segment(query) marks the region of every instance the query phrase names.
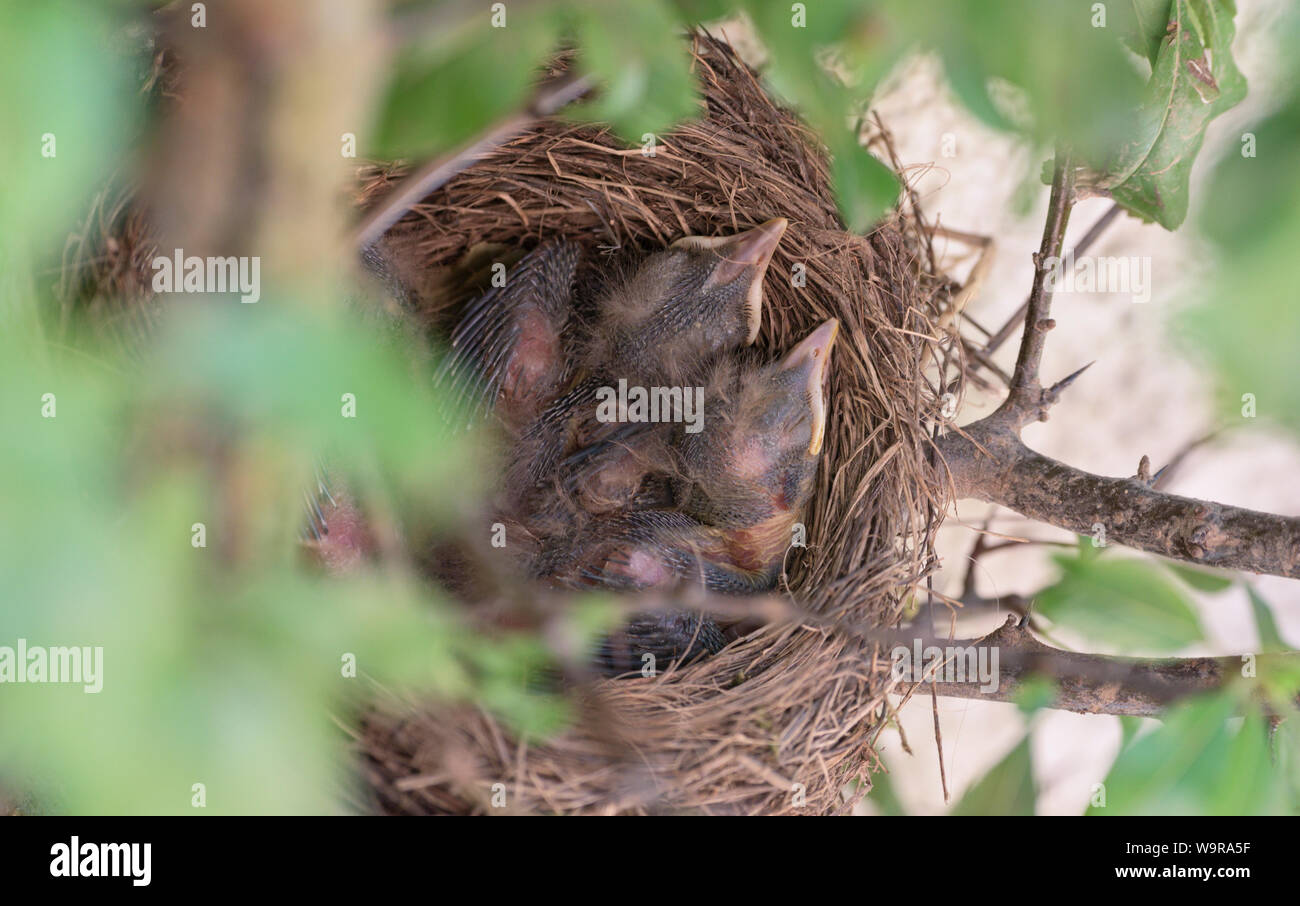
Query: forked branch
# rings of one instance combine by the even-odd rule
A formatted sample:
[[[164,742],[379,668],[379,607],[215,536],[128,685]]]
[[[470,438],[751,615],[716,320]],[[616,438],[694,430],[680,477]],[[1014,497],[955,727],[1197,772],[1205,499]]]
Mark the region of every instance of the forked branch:
[[[1154,481],[1097,476],[1034,452],[1019,440],[1022,427],[1042,418],[1083,368],[1046,389],[1038,376],[1047,333],[1055,324],[1051,317],[1051,263],[1060,256],[1073,199],[1073,167],[1067,155],[1058,152],[1044,233],[1038,253],[1020,350],[1007,399],[993,414],[937,440],[938,452],[959,497],[972,497],[1007,507],[1033,519],[1081,533],[1095,534],[1100,527],[1107,540],[1183,561],[1300,579],[1300,518],[1287,517],[1168,494],[1154,487]]]

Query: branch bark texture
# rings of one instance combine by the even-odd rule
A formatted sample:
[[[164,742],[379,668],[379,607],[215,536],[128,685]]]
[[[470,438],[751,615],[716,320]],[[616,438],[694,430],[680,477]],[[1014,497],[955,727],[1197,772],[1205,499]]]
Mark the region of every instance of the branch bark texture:
[[[1002,627],[982,639],[947,640],[925,637],[922,646],[971,649],[997,648],[999,673],[997,690],[984,690],[978,682],[933,682],[937,695],[958,698],[1013,701],[1029,679],[1040,676],[1054,680],[1057,694],[1049,707],[1080,713],[1157,717],[1173,702],[1198,694],[1219,690],[1229,681],[1242,675],[1242,656],[1165,659],[1138,659],[1071,652],[1042,644],[1012,615]],[[1296,659],[1296,654],[1258,655],[1261,660],[1276,658]],[[899,644],[912,644],[904,631],[897,636]]]
[[[959,497],[970,497],[1005,506],[1030,518],[1083,534],[1094,534],[1098,525],[1104,529],[1106,541],[1206,566],[1300,578],[1300,518],[1287,517],[1166,493],[1135,478],[1102,477],[1073,467],[1028,449],[1013,431],[992,416],[938,442],[941,456],[949,469]]]
[[[1073,199],[1073,167],[1067,154],[1058,151],[1042,242],[1034,258],[1035,269],[1021,344],[1007,399],[993,414],[937,441],[938,451],[948,470],[958,497],[971,497],[1004,506],[1036,520],[1083,534],[1095,534],[1100,526],[1107,540],[1176,559],[1222,568],[1300,578],[1300,518],[1279,516],[1157,491],[1150,479],[1100,477],[1029,450],[1018,437],[1024,425],[1047,418],[1047,411],[1083,369],[1044,389],[1039,373],[1047,333],[1056,325],[1050,317],[1051,287],[1049,262],[1060,257]]]

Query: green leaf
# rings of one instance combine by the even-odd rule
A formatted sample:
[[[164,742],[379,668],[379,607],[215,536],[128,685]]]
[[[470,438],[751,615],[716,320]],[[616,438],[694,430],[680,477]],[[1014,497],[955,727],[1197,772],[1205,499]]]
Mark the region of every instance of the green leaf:
[[[679,17],[685,24],[692,25],[716,20],[724,18],[735,12],[737,8],[737,3],[730,0],[671,0],[671,4],[675,9]]]
[[[1219,593],[1231,587],[1235,581],[1232,575],[1188,566],[1176,563],[1168,563],[1170,570],[1191,587],[1200,591],[1212,593]]]
[[[1280,778],[1270,763],[1266,724],[1258,709],[1251,707],[1240,725],[1230,720],[1242,704],[1243,697],[1232,690],[1194,699],[1169,710],[1161,727],[1134,741],[1120,753],[1105,782],[1106,806],[1089,808],[1088,815],[1195,815],[1266,814],[1280,812]]]
[[[855,135],[842,133],[827,141],[831,151],[831,179],[845,224],[851,232],[866,232],[893,206],[897,199],[900,187],[896,175],[858,143]]]
[[[1186,312],[1181,323],[1189,339],[1206,352],[1219,371],[1218,391],[1219,405],[1226,418],[1237,424],[1254,416],[1300,433],[1300,381],[1295,380],[1296,338],[1300,336],[1300,307],[1293,303],[1297,274],[1294,270],[1295,250],[1300,247],[1300,212],[1293,210],[1278,230],[1254,234],[1255,244],[1234,252],[1218,272],[1214,285],[1202,304]],[[1285,186],[1276,187],[1279,194],[1290,192],[1293,203],[1300,203],[1300,194]]]
[[[996,815],[1019,816],[1033,815],[1036,799],[1036,793],[1029,739],[1027,735],[1005,758],[971,788],[953,809],[951,814],[959,816]]]
[[[1099,175],[1087,181],[1090,187],[1109,190],[1116,201],[1132,214],[1172,230],[1182,224],[1188,208],[1190,172],[1210,121],[1239,102],[1246,94],[1246,83],[1231,57],[1234,6],[1229,0],[1172,0],[1168,33],[1163,37],[1155,57],[1146,100],[1139,112],[1137,132],[1106,164]]]
[[[868,799],[884,816],[903,816],[908,814],[896,792],[890,775],[882,771],[871,776],[872,787]]]
[[[1119,718],[1121,725],[1121,748],[1125,747],[1135,738],[1137,734],[1145,724],[1145,718],[1128,715],[1120,715]]]
[[[1058,555],[1054,558],[1063,571],[1062,579],[1037,595],[1037,610],[1060,626],[1071,628],[1119,650],[1174,651],[1202,638],[1198,620],[1186,600],[1155,566],[1136,560],[1106,559],[1086,560]]]
[[[696,81],[691,71],[689,46],[681,37],[673,12],[660,0],[638,0],[632,4],[584,3],[578,7],[579,69],[595,74],[600,79],[600,91],[594,100],[569,113],[582,119],[609,123],[620,137],[631,143],[641,143],[645,134],[658,134],[701,112]]]
[[[1292,56],[1283,58],[1282,82],[1291,91],[1278,111],[1239,136],[1235,147],[1218,162],[1209,185],[1199,227],[1216,242],[1218,254],[1212,282],[1193,298],[1197,304],[1181,316],[1181,331],[1194,352],[1208,359],[1218,373],[1218,393],[1221,410],[1230,425],[1253,415],[1300,434],[1300,381],[1295,380],[1296,338],[1300,336],[1300,307],[1294,304],[1295,287],[1300,280],[1300,260],[1294,252],[1300,245],[1300,93],[1300,63]],[[1276,24],[1279,46],[1294,47],[1300,40],[1300,10],[1293,10]]]
[[[489,27],[485,18],[482,26],[450,46],[439,44],[431,50],[420,48],[406,53],[399,61],[377,122],[373,141],[366,143],[370,154],[379,157],[428,157],[471,139],[525,104],[530,94],[541,63],[558,48],[558,24],[552,16],[510,10],[506,28]]]
[[[882,53],[869,62],[871,42],[863,38],[860,23],[865,11],[855,3],[833,2],[809,7],[804,26],[794,26],[788,5],[753,2],[746,6],[772,56],[765,74],[772,90],[793,106],[818,133],[831,156],[831,179],[842,218],[850,231],[866,232],[896,203],[900,188],[896,174],[860,145],[856,120],[850,123],[850,115],[893,57]],[[828,42],[840,40],[847,35],[853,39],[850,73],[854,80],[852,87],[826,73],[817,60]]]
[[[1275,728],[1273,738],[1274,766],[1286,791],[1285,807],[1288,814],[1294,815],[1300,811],[1300,721],[1293,717],[1280,721]]]
[[[1261,652],[1280,652],[1289,650],[1290,646],[1282,639],[1273,616],[1270,606],[1258,593],[1254,588],[1248,585],[1247,590],[1257,628],[1258,635],[1260,640]]]
[[[1017,691],[1015,698],[1016,705],[1024,714],[1030,715],[1042,709],[1050,707],[1055,700],[1057,692],[1055,681],[1048,677],[1042,676],[1030,676]]]
[[[937,52],[956,96],[978,117],[996,128],[1023,130],[1040,142],[1063,142],[1081,154],[1099,153],[1123,140],[1130,130],[1129,116],[1140,100],[1143,81],[1132,65],[1113,27],[1101,27],[1091,4],[1065,0],[1038,0],[1034,2],[980,3],[957,0],[919,3],[914,0],[884,0],[880,3],[895,46],[924,48]],[[1014,87],[1008,93],[1002,82]]]
[[[72,219],[84,216],[89,193],[98,188],[120,162],[118,158],[139,119],[139,106],[131,104],[137,87],[130,71],[134,62],[127,54],[114,51],[124,23],[99,4],[89,5],[55,0],[39,3],[0,3],[0,172],[5,173],[5,189],[0,194],[0,246],[20,239],[43,252],[48,247],[61,248]],[[17,264],[4,260],[2,273],[12,276]],[[0,302],[7,310],[11,303],[6,292]]]
[[[1091,560],[1101,556],[1105,548],[1090,535],[1079,535],[1077,539],[1077,557],[1081,560]]]
[[[1128,48],[1154,65],[1163,39],[1166,34],[1170,16],[1171,0],[1129,0],[1129,3],[1115,4],[1115,14],[1121,33],[1121,39]]]
[[[1259,244],[1261,238],[1287,229],[1295,215],[1300,172],[1300,101],[1293,95],[1286,104],[1262,122],[1256,123],[1234,141],[1215,168],[1212,180],[1206,189],[1202,214],[1197,221],[1200,229],[1231,255],[1246,253]],[[1283,46],[1292,46],[1289,42],[1300,41],[1300,15],[1294,15],[1291,27],[1285,31]],[[1300,66],[1293,65],[1289,75],[1292,80],[1300,74]]]

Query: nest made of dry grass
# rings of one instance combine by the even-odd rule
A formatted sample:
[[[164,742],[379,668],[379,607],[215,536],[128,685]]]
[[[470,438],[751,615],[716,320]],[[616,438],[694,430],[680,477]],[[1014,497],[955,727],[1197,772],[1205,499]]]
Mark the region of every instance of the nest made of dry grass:
[[[580,721],[560,737],[544,742],[518,740],[482,711],[390,700],[367,716],[360,738],[367,782],[382,810],[401,813],[493,812],[493,785],[503,783],[507,811],[616,813],[668,810],[761,813],[834,813],[851,807],[842,790],[853,780],[864,793],[876,763],[871,743],[887,714],[888,662],[857,629],[896,623],[907,591],[925,576],[933,512],[943,507],[943,490],[927,458],[926,422],[937,404],[923,373],[933,351],[932,300],[939,287],[925,263],[926,238],[916,220],[892,216],[864,237],[847,232],[836,210],[824,153],[809,130],[768,96],[755,75],[719,40],[696,34],[692,48],[708,114],[660,138],[654,157],[626,147],[604,128],[545,120],[448,182],[387,233],[382,247],[406,275],[448,270],[481,243],[526,247],[559,235],[584,244],[596,261],[601,248],[659,248],[681,235],[730,233],[780,215],[791,222],[764,281],[765,315],[758,345],[770,354],[782,350],[830,316],[842,325],[833,358],[832,401],[825,457],[807,520],[809,548],[792,550],[781,593],[808,618],[768,626],[730,645],[721,654],[649,679],[603,681],[584,691]],[[359,193],[364,204],[380,198],[403,170],[386,166],[366,173]],[[433,304],[421,312],[433,329],[444,328],[451,313]],[[807,284],[794,285],[795,265],[802,265]]]
[[[565,734],[542,743],[514,738],[498,721],[473,708],[399,699],[386,692],[355,733],[370,805],[397,813],[494,813],[494,790],[505,790],[506,811],[575,813],[678,811],[822,814],[848,810],[847,783],[865,794],[876,762],[872,741],[888,715],[889,663],[865,638],[862,629],[897,623],[907,595],[926,575],[936,514],[945,508],[944,488],[927,458],[926,422],[937,409],[937,392],[924,375],[945,357],[931,324],[947,286],[938,276],[920,214],[891,216],[864,237],[847,232],[836,211],[825,155],[812,132],[766,94],[758,79],[722,42],[698,34],[691,39],[706,115],[660,138],[653,158],[625,147],[605,129],[556,121],[542,122],[430,195],[384,236],[382,249],[409,285],[435,288],[472,250],[499,245],[521,250],[556,235],[584,244],[595,262],[609,248],[657,249],[683,234],[726,234],[780,215],[791,222],[764,281],[765,311],[758,346],[773,355],[832,315],[842,323],[831,366],[832,401],[824,459],[808,518],[808,548],[792,549],[779,593],[795,615],[750,634],[711,658],[647,679],[602,681],[578,691],[580,719]],[[149,262],[157,252],[146,217],[129,187],[119,185],[99,198],[81,233],[68,240],[59,289],[65,328],[75,307],[94,332],[133,349],[153,331]],[[462,293],[416,292],[417,313],[432,332],[446,331]],[[404,173],[403,166],[368,167],[359,175],[358,201],[371,205]],[[806,285],[794,285],[795,264],[802,266]]]

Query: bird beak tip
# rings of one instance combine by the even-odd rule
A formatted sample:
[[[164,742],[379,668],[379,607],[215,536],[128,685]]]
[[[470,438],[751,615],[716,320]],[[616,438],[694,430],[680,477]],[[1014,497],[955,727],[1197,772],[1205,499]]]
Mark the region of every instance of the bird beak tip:
[[[812,411],[812,431],[808,452],[809,456],[817,456],[821,451],[824,443],[828,405],[828,388],[830,356],[839,328],[838,320],[832,318],[822,324],[795,346],[781,362],[784,369],[806,369],[806,387]]]
[[[719,270],[737,268],[736,277],[746,268],[755,268],[747,297],[748,328],[747,345],[752,345],[759,332],[763,304],[762,283],[768,265],[788,225],[788,219],[779,217],[767,221],[759,226],[741,234],[735,247],[729,251],[728,260]]]

